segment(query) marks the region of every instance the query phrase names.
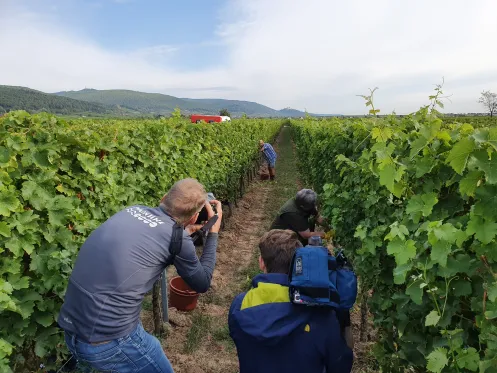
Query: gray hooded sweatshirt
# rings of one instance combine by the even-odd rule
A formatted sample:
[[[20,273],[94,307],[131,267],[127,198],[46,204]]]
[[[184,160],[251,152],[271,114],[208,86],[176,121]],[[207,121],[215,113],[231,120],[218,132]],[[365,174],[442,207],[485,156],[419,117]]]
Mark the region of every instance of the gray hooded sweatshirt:
[[[139,321],[142,302],[145,294],[150,291],[164,270],[170,254],[169,248],[174,220],[159,207],[132,206],[117,213],[92,232],[81,248],[69,280],[64,302],[57,321],[60,327],[89,343],[96,343],[124,337],[134,330]],[[191,238],[183,231],[182,251],[175,258],[173,263],[178,273],[193,290],[202,293],[209,289],[215,264],[218,234],[209,233],[199,261]]]

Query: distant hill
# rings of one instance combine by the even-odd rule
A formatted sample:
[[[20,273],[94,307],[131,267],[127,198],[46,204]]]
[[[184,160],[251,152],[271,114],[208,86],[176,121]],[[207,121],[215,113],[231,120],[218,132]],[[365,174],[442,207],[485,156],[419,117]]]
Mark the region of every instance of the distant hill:
[[[303,116],[305,113],[292,109],[292,115],[268,107],[254,102],[237,100],[215,99],[198,99],[180,98],[168,95],[156,93],[147,93],[128,90],[105,90],[85,89],[78,91],[68,91],[55,93],[57,95],[85,101],[109,105],[117,105],[121,107],[138,111],[144,114],[158,114],[165,115],[170,114],[177,106],[186,114],[200,113],[205,114],[218,114],[221,109],[226,109],[230,112],[232,116],[240,116],[244,114],[254,117],[264,117]]]
[[[67,91],[55,93],[55,95],[66,97],[83,101],[109,105],[115,105],[148,114],[168,114],[172,112],[176,106],[186,111],[195,109],[195,103],[190,104],[179,98],[163,94],[139,92],[130,90],[105,90],[85,89],[78,91]]]
[[[231,114],[239,116],[243,114],[254,117],[277,117],[281,116],[279,111],[255,102],[237,100],[217,99],[191,99],[185,98],[184,100],[190,103],[196,103],[200,107],[211,110],[215,113],[224,108],[228,110]]]
[[[282,116],[291,117],[300,117],[305,116],[305,112],[302,112],[298,110],[290,108],[285,108],[278,111]]]
[[[0,113],[7,112],[13,110],[25,110],[34,113],[44,111],[50,112],[55,114],[72,115],[94,114],[95,115],[115,115],[119,114],[118,108],[113,108],[97,103],[86,102],[64,97],[60,97],[24,87],[10,86],[0,85]]]
[[[107,90],[85,89],[78,91],[66,91],[49,94],[24,87],[0,86],[0,114],[7,111],[21,109],[31,112],[47,111],[56,114],[68,115],[109,116],[146,116],[169,115],[176,107],[180,108],[183,114],[219,114],[221,109],[227,109],[233,117],[239,117],[245,114],[251,117],[304,117],[305,113],[295,109],[288,108],[277,110],[255,102],[238,100],[216,99],[198,99],[180,98],[168,95],[156,93],[147,93],[129,90]]]

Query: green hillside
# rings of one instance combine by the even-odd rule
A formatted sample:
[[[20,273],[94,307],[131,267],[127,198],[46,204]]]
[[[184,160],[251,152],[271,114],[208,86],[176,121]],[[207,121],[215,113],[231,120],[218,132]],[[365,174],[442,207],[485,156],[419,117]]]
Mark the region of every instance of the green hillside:
[[[233,117],[239,117],[245,114],[251,117],[301,117],[306,114],[301,111],[289,108],[281,110],[277,110],[254,102],[238,100],[214,99],[198,99],[180,98],[168,95],[156,93],[147,93],[129,90],[107,90],[85,89],[78,91],[66,91],[50,94],[24,87],[0,86],[0,113],[16,110],[24,110],[34,113],[44,111],[67,116],[112,116],[117,117],[170,115],[176,107],[180,108],[183,114],[219,114],[221,109],[227,109]]]
[[[244,113],[250,116],[257,117],[278,117],[283,115],[279,111],[263,105],[254,102],[237,100],[217,99],[182,99],[190,103],[197,103],[197,106],[213,108],[217,112],[222,109],[225,108],[231,113],[235,115],[241,115]]]
[[[184,114],[190,114],[196,113],[209,114],[218,114],[221,109],[226,109],[230,112],[232,116],[240,116],[244,114],[255,117],[274,117],[287,116],[286,114],[279,111],[254,102],[236,100],[214,99],[196,99],[180,98],[168,95],[156,93],[147,93],[128,90],[105,90],[86,89],[78,91],[68,91],[55,93],[57,95],[89,102],[94,102],[107,105],[117,105],[121,107],[138,111],[145,115],[150,114],[161,114],[165,115],[169,114],[178,106]],[[301,116],[305,114],[295,109],[295,116]]]
[[[80,114],[99,115],[114,115],[118,113],[118,110],[100,104],[81,101],[65,97],[61,97],[49,94],[23,87],[0,85],[0,114],[6,112],[13,110],[25,110],[32,113],[44,111],[50,112],[55,114],[72,115]]]
[[[146,93],[128,90],[105,90],[85,89],[78,91],[68,91],[55,93],[56,95],[84,101],[108,105],[114,105],[138,111],[142,113],[155,114],[168,114],[172,112],[176,106],[186,111],[194,110],[196,105],[188,103],[181,99],[172,96],[154,93]]]

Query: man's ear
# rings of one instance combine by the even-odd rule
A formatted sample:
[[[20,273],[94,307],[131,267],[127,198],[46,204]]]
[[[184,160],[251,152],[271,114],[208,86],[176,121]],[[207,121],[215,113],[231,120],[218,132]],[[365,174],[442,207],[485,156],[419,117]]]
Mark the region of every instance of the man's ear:
[[[199,214],[200,213],[196,213],[185,225],[186,226],[190,225],[195,224],[196,220],[197,221]]]
[[[260,255],[258,260],[259,262],[259,266],[260,270],[264,272],[265,273],[267,273],[267,270],[264,262],[261,256]]]
[[[167,195],[167,192],[162,198],[160,202],[163,203]]]

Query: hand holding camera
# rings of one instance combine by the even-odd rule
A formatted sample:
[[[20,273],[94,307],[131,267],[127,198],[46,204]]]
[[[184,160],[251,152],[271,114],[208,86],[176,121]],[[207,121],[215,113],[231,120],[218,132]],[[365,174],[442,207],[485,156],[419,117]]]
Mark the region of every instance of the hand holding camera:
[[[222,217],[223,214],[222,209],[222,205],[220,201],[216,200],[209,200],[211,201],[206,201],[205,206],[205,207],[207,211],[207,215],[209,220],[213,218],[213,217],[217,215],[217,219],[214,225],[210,228],[209,232],[214,233],[218,233],[220,229],[221,225]]]

